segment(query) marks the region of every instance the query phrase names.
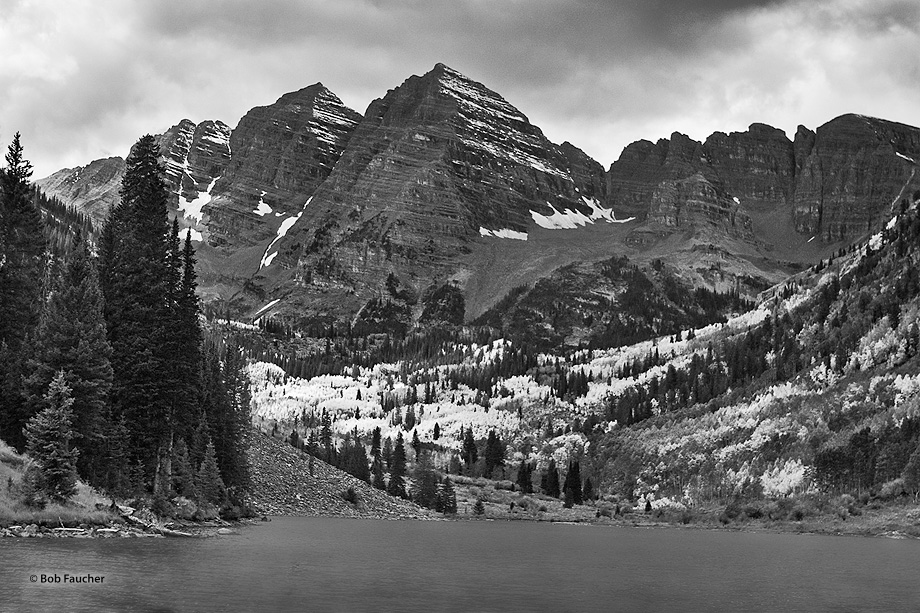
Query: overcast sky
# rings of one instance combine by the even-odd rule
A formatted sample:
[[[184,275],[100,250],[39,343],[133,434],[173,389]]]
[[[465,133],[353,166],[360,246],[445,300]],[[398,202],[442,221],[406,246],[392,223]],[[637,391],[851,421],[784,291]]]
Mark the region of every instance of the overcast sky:
[[[358,112],[413,74],[424,74],[440,61],[499,92],[556,142],[571,141],[608,167],[628,143],[641,138],[656,140],[676,130],[701,140],[714,131],[744,130],[753,121],[769,123],[793,135],[798,123],[813,128],[842,113],[857,112],[920,126],[920,2],[913,0],[199,0],[0,0],[0,138],[4,151],[15,130],[20,132],[36,178],[101,157],[124,154],[141,134],[160,132],[182,119],[220,119],[234,127],[250,107],[272,103],[283,94],[320,81]]]

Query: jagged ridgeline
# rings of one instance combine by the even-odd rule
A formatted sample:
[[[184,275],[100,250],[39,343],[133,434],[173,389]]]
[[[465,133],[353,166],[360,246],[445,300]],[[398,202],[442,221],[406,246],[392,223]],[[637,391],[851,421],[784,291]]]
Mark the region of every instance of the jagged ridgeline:
[[[920,129],[861,115],[842,115],[813,130],[800,126],[791,140],[781,129],[755,123],[743,132],[715,133],[701,143],[678,133],[655,142],[644,140],[629,145],[608,169],[570,143],[555,144],[515,106],[496,91],[440,63],[423,75],[410,77],[357,113],[320,83],[280,96],[275,102],[251,109],[233,129],[219,121],[181,121],[158,136],[170,197],[168,206],[184,231],[191,228],[199,259],[200,294],[210,310],[250,324],[272,316],[278,325],[301,331],[351,326],[356,335],[387,333],[400,338],[418,326],[469,324],[491,310],[515,288],[527,287],[530,298],[514,309],[517,319],[554,320],[546,305],[532,309],[542,289],[569,280],[582,322],[558,320],[562,329],[539,331],[540,342],[555,347],[602,346],[638,339],[631,327],[660,334],[672,326],[699,325],[696,289],[753,299],[757,293],[875,231],[890,215],[890,203],[919,187]],[[656,259],[688,290],[688,305],[654,305],[648,321],[621,321],[624,331],[589,304],[603,302],[590,288],[603,280],[603,263],[624,256],[657,286]],[[39,180],[43,189],[100,221],[117,199],[125,160],[110,157]],[[516,327],[503,320],[503,331]]]

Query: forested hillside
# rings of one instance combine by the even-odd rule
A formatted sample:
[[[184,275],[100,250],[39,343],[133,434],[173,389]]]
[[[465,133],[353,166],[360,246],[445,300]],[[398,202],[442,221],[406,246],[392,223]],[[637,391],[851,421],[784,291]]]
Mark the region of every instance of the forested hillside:
[[[819,265],[788,284],[747,317],[744,329],[733,327],[696,338],[679,359],[641,374],[628,388],[608,399],[608,416],[632,427],[616,428],[599,438],[594,462],[603,485],[614,490],[690,501],[737,496],[754,498],[816,491],[888,498],[920,491],[920,395],[920,332],[917,321],[920,298],[917,269],[920,260],[920,212],[905,200],[896,218],[866,244]]]
[[[844,514],[857,511],[847,500],[886,504],[920,492],[920,332],[916,318],[920,305],[920,218],[915,201],[904,200],[892,221],[866,243],[844,250],[764,294],[759,307],[724,321],[612,349],[583,349],[557,356],[498,337],[498,331],[411,334],[396,343],[330,335],[310,353],[283,353],[285,330],[275,327],[275,345],[244,343],[253,357],[280,364],[251,367],[256,418],[298,444],[321,454],[375,440],[390,448],[398,438],[413,441],[413,450],[427,450],[439,472],[474,477],[484,475],[513,480],[523,492],[528,488],[558,496],[588,487],[592,495],[655,509],[688,509],[715,504],[726,505],[726,522],[740,517],[743,502],[752,516],[796,519],[842,504]],[[505,316],[528,298],[520,291],[499,315]],[[346,347],[356,347],[360,361],[345,358]],[[503,451],[486,461],[496,443]],[[408,474],[417,468],[409,452]],[[702,308],[683,300],[683,309]]]

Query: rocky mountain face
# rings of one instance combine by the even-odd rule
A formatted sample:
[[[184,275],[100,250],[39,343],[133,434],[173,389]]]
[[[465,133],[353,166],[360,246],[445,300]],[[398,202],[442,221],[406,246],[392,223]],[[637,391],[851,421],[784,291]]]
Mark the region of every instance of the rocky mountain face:
[[[168,182],[174,186],[179,196],[187,201],[192,201],[198,197],[200,192],[205,192],[213,179],[220,176],[230,160],[229,138],[231,129],[221,121],[206,121],[196,124],[189,120],[185,119],[158,137],[161,152]]]
[[[702,144],[678,133],[657,142],[639,141],[627,147],[620,158],[611,165],[607,178],[610,203],[637,215],[647,214],[649,221],[671,229],[698,225],[721,226],[725,232],[753,240],[756,233],[749,215],[768,212],[776,220],[791,220],[797,232],[818,237],[826,243],[849,240],[865,235],[890,215],[894,203],[920,186],[920,177],[916,176],[920,130],[906,125],[855,115],[844,115],[812,131],[800,126],[793,142],[781,130],[762,124],[752,124],[747,132],[714,133]]]
[[[63,202],[73,205],[90,216],[95,226],[100,227],[111,207],[118,202],[121,183],[125,168],[125,160],[119,157],[112,157],[94,161],[83,167],[63,169],[36,182],[47,195],[57,197]]]
[[[751,294],[883,224],[895,203],[919,188],[920,129],[856,115],[842,116],[813,131],[800,126],[793,141],[777,128],[755,123],[745,132],[714,133],[702,143],[676,132],[667,139],[631,143],[607,171],[573,144],[554,145],[521,112],[495,92],[440,63],[425,75],[412,77],[370,105],[363,116],[350,109],[320,83],[284,95],[272,104],[251,109],[233,130],[219,121],[180,122],[159,136],[167,178],[176,195],[175,213],[197,242],[204,299],[232,303],[237,316],[260,316],[273,311],[308,320],[394,323],[398,330],[416,321],[434,319],[469,321],[487,311],[513,287],[534,284],[557,273],[595,275],[592,265],[623,254],[648,274],[652,261],[663,260],[684,283],[723,291],[736,288]],[[85,210],[99,223],[117,198],[125,161],[111,157],[37,181],[46,192]]]
[[[858,115],[845,115],[824,124],[814,134],[800,126],[795,142],[797,172],[793,202],[796,229],[801,232],[820,235],[823,241],[839,240],[867,233],[889,218],[893,207],[920,187],[920,177],[917,172],[920,155],[920,130],[910,126]]]
[[[381,99],[373,101],[331,174],[304,206],[300,218],[277,245],[278,256],[262,268],[259,277],[268,291],[292,280],[311,309],[357,312],[372,297],[386,293],[385,281],[392,275],[405,286],[405,302],[413,305],[418,295],[432,285],[465,273],[461,258],[472,251],[480,237],[498,234],[524,240],[535,219],[548,219],[572,210],[585,217],[596,213],[600,205],[589,198],[603,194],[602,170],[577,148],[555,146],[520,112],[495,93],[441,64],[422,77],[412,77]]]
[[[207,191],[212,180],[221,174],[230,157],[228,143],[230,128],[220,121],[205,121],[199,124],[186,119],[157,136],[167,183],[177,196],[176,209],[181,211],[198,198],[200,193]],[[125,160],[119,156],[95,161],[84,167],[63,170],[35,182],[47,195],[54,196],[88,213],[97,227],[101,227],[110,208],[120,200],[119,192],[125,168]],[[197,219],[189,219],[182,227],[188,227],[201,220],[199,214]]]
[[[232,159],[212,190],[213,198],[204,211],[207,216],[208,242],[226,252],[272,240],[281,225],[299,212],[303,204],[329,175],[342,153],[362,116],[345,105],[322,84],[318,83],[301,90],[284,95],[271,105],[254,108],[242,118],[229,139],[229,149],[233,151]],[[258,258],[251,266],[250,274],[258,268]]]

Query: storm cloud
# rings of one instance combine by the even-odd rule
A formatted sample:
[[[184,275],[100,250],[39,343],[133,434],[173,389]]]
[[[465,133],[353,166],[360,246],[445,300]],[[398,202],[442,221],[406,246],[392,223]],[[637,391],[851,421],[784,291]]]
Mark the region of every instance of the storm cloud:
[[[123,155],[138,135],[161,131],[182,119],[220,119],[233,126],[250,107],[272,103],[284,93],[321,81],[359,112],[412,74],[422,74],[441,61],[499,92],[556,141],[569,140],[608,166],[630,141],[666,137],[674,130],[702,139],[714,130],[741,130],[758,120],[793,133],[799,123],[815,127],[844,112],[858,112],[914,124],[920,123],[916,102],[920,97],[920,7],[912,0],[741,1],[587,0],[266,0],[262,1],[142,0],[0,0],[0,139],[6,141],[19,129],[38,176],[108,155]]]

